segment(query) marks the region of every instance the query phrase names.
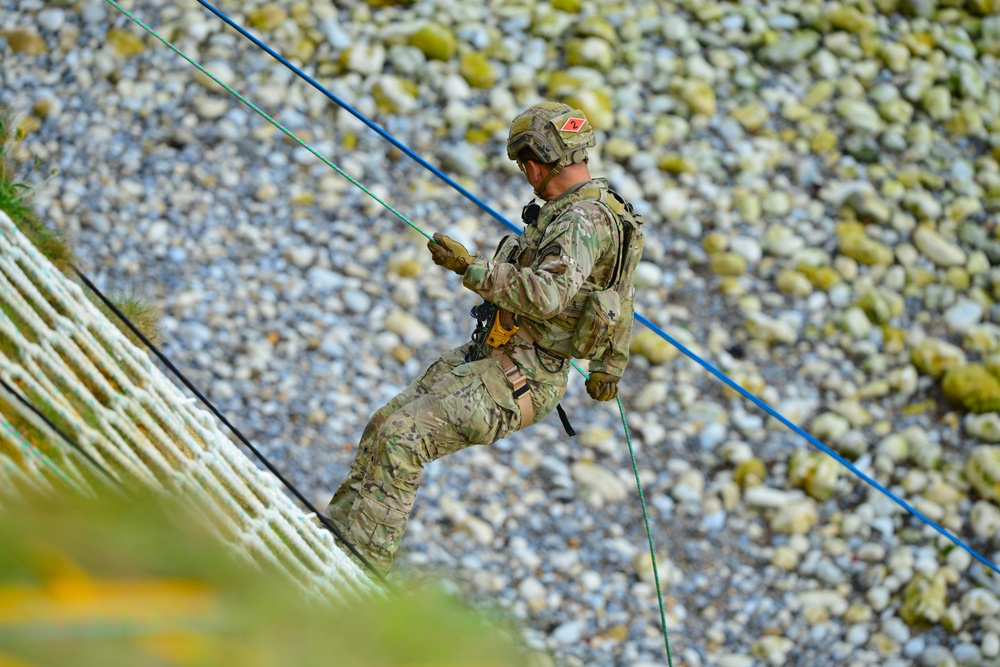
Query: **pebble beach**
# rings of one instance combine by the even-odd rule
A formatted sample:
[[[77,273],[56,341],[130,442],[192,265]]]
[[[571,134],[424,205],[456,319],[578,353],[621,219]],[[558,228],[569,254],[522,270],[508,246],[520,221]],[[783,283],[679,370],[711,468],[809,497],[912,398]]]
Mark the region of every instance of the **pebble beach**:
[[[555,98],[583,109],[599,134],[590,165],[645,216],[646,249],[636,276],[637,308],[659,327],[995,564],[1000,563],[1000,83],[1000,3],[995,0],[495,1],[226,2],[216,6],[513,222],[533,193],[504,151],[510,119],[536,101]],[[476,297],[430,260],[424,237],[103,1],[0,0],[0,95],[22,115],[14,157],[37,162],[35,206],[41,217],[71,236],[83,269],[101,285],[128,286],[163,307],[163,350],[309,498],[324,506],[346,472],[367,418],[443,352],[468,340]],[[1000,577],[721,382],[654,333],[637,323],[622,396],[656,547],[674,666],[1000,666]],[[580,436],[568,439],[554,416],[491,447],[476,447],[429,465],[393,576],[430,578],[466,599],[515,619],[542,665],[656,667],[667,663],[643,518],[617,405],[592,402],[575,372],[563,404]],[[121,4],[429,234],[438,230],[488,254],[507,231],[496,221],[191,0]]]

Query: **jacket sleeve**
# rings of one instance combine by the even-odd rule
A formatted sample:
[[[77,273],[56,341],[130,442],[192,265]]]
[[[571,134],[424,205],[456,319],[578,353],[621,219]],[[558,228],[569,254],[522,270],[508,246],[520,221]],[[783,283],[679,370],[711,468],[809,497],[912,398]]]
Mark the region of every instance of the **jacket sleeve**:
[[[549,224],[539,244],[532,266],[522,267],[516,264],[479,257],[468,267],[463,277],[463,284],[469,289],[500,308],[536,321],[548,320],[563,311],[590,274],[601,253],[600,242],[602,235],[595,234],[595,224],[601,212],[584,203],[573,206]]]
[[[629,357],[629,352],[634,316],[635,289],[630,284],[627,289],[627,296],[622,301],[620,317],[611,333],[610,345],[605,353],[600,357],[592,359],[589,366],[590,371],[604,372],[619,378],[623,376]]]

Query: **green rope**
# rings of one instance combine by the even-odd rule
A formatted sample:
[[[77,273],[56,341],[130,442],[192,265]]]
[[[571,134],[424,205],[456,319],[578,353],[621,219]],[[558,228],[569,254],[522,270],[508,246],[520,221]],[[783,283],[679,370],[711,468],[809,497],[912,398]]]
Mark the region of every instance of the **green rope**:
[[[114,0],[105,0],[111,5],[215,82],[236,97],[247,106],[335,171],[372,198],[412,228],[428,239],[433,240],[431,236],[412,222],[403,214],[374,194],[370,190],[262,110],[238,92],[226,84],[155,31],[123,8]],[[620,398],[617,399],[639,495],[652,562],[660,614],[668,660],[668,664],[672,667],[672,661],[661,587],[657,569],[655,551],[650,524],[630,435],[623,407]],[[586,378],[590,377],[574,361],[573,366]]]
[[[405,223],[428,239],[433,240],[430,235],[411,221],[408,217],[380,198],[338,166],[321,154],[310,145],[301,139],[241,94],[223,82],[213,74],[147,25],[122,7],[114,0],[105,0],[109,4],[117,9],[139,26],[219,85],[283,133],[361,190],[396,216]]]
[[[663,632],[668,663],[669,667],[673,667],[662,592],[656,559],[655,548],[647,509],[630,432],[625,413],[620,397],[616,397],[627,444],[643,516],[644,522],[652,563],[654,579],[658,602],[661,624]],[[571,364],[583,377],[589,379],[589,375],[572,359]]]
[[[634,451],[624,409],[620,397],[616,398],[620,413],[639,496],[652,563],[653,571],[666,650],[669,666],[672,667],[672,659],[665,614],[663,598],[659,576],[653,539],[648,515]]]

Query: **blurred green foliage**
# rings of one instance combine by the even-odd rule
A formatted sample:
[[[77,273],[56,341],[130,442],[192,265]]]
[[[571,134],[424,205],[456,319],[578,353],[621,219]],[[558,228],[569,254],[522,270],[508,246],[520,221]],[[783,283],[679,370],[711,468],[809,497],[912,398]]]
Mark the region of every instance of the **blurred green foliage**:
[[[271,667],[456,667],[519,667],[533,662],[490,619],[437,591],[415,590],[342,603],[320,602],[308,597],[283,575],[251,566],[229,554],[203,524],[180,507],[149,499],[113,497],[100,501],[36,499],[27,506],[8,506],[0,514],[0,664],[6,667],[210,666]]]

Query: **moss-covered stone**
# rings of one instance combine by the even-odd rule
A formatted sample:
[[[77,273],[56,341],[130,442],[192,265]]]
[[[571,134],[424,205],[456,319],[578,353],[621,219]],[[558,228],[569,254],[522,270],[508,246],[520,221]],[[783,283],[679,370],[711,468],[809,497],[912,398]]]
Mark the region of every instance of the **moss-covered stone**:
[[[728,236],[717,231],[713,231],[706,235],[702,242],[702,248],[707,252],[711,254],[726,250],[728,248],[729,244]]]
[[[840,274],[834,268],[827,266],[811,267],[805,266],[798,269],[808,278],[815,288],[824,291],[828,291],[843,280]]]
[[[591,89],[583,89],[566,96],[564,100],[566,104],[582,110],[593,127],[600,130],[609,129],[614,126],[614,114],[610,95],[605,90]]]
[[[779,273],[775,280],[775,285],[780,292],[789,295],[802,298],[809,296],[813,292],[814,287],[811,281],[804,273],[791,269],[785,269]]]
[[[824,454],[800,450],[794,453],[789,463],[788,472],[788,480],[791,485],[805,490],[809,495],[818,500],[825,500],[832,496],[835,490],[839,475],[840,464]]]
[[[658,166],[661,171],[673,174],[694,173],[697,171],[697,167],[693,161],[679,154],[673,153],[668,153],[660,158],[658,162]]]
[[[800,31],[788,38],[782,38],[762,48],[759,53],[760,59],[765,63],[772,65],[793,65],[801,62],[808,58],[818,47],[820,42],[820,35],[812,31]]]
[[[851,230],[840,235],[840,253],[862,264],[872,266],[887,266],[893,263],[894,257],[892,250],[883,244],[869,237],[862,231]]]
[[[953,403],[977,414],[996,411],[1000,410],[1000,379],[988,371],[985,366],[976,364],[954,366],[943,375],[942,390],[945,396]]]
[[[145,48],[145,44],[140,36],[131,31],[117,28],[110,28],[107,34],[107,43],[117,55],[123,58],[127,58],[138,55],[144,52]]]
[[[6,39],[10,48],[13,53],[28,56],[38,56],[48,53],[48,48],[45,41],[39,33],[33,29],[19,28],[17,29],[7,30],[2,33]],[[125,32],[118,29],[112,29],[112,31]]]
[[[708,84],[702,81],[694,80],[688,80],[682,84],[680,91],[680,97],[695,115],[713,116],[717,110],[717,104],[715,92]]]
[[[269,31],[275,28],[288,17],[287,12],[280,6],[276,4],[270,4],[248,12],[247,19],[251,26],[262,31]]]
[[[586,37],[567,40],[564,45],[567,65],[589,67],[602,72],[609,71],[614,64],[615,60],[613,48],[607,41],[598,37]]]
[[[734,110],[730,115],[747,130],[751,132],[756,132],[764,128],[770,116],[768,109],[762,102],[752,102]]]
[[[819,517],[819,512],[814,500],[806,498],[801,501],[782,507],[770,521],[772,531],[782,534],[801,535],[807,534],[815,525]]]
[[[492,88],[496,81],[497,75],[495,70],[489,60],[482,54],[478,52],[469,52],[461,55],[460,66],[460,73],[470,85],[475,88],[487,89]]]
[[[585,83],[582,78],[561,70],[557,70],[549,74],[547,84],[547,94],[550,99],[562,99],[574,93],[582,88]]]
[[[733,252],[720,252],[712,255],[709,264],[709,269],[713,274],[721,276],[740,276],[745,273],[747,262],[745,257]]]
[[[632,336],[630,344],[630,353],[646,358],[652,364],[656,365],[665,363],[677,357],[679,353],[676,348],[650,329],[643,329]]]
[[[577,14],[582,11],[582,0],[552,0],[551,4],[553,8],[569,13]]]
[[[1000,446],[979,446],[974,450],[967,463],[965,473],[970,484],[982,498],[1000,503]]]
[[[574,21],[574,17],[568,13],[555,11],[540,11],[536,13],[529,29],[532,34],[553,41],[562,40]]]
[[[457,50],[457,41],[453,32],[441,24],[429,22],[411,36],[409,42],[413,46],[421,50],[428,59],[437,60],[449,60],[454,56]]]
[[[414,110],[416,106],[417,88],[413,82],[390,75],[383,75],[378,78],[372,87],[372,94],[380,110],[393,114],[400,113],[408,113]]]
[[[741,462],[737,465],[733,474],[733,481],[737,483],[743,489],[762,485],[767,475],[767,471],[765,463],[761,459],[752,458]]]
[[[593,15],[577,23],[573,30],[574,34],[583,37],[596,37],[601,39],[608,43],[616,43],[618,40],[618,34],[611,22],[602,16],[598,15]]]
[[[874,32],[877,26],[873,18],[867,16],[854,7],[840,5],[832,8],[826,12],[826,18],[834,28],[858,35]]]
[[[976,15],[985,17],[1000,14],[1000,0],[966,0],[964,4],[967,10],[971,13]]]
[[[921,98],[921,104],[929,116],[936,121],[942,121],[950,118],[952,114],[951,95],[950,91],[945,86],[933,86],[926,91]]]
[[[819,81],[811,86],[803,99],[803,105],[810,109],[814,109],[818,106],[829,100],[835,92],[835,87],[831,81]]]
[[[900,618],[909,625],[913,627],[927,626],[938,621],[944,613],[947,603],[947,585],[943,573],[939,572],[930,578],[920,574],[915,575],[906,588],[903,595],[903,602],[899,612]]]
[[[864,311],[870,321],[876,324],[888,324],[894,316],[901,314],[904,304],[901,298],[889,292],[871,289],[861,295],[856,305]]]
[[[942,340],[931,338],[926,338],[917,345],[911,352],[911,360],[915,367],[922,373],[934,377],[939,377],[952,368],[965,364],[966,360],[965,353],[958,347]]]
[[[903,16],[913,17],[932,18],[939,4],[938,0],[898,0],[897,9]]]

